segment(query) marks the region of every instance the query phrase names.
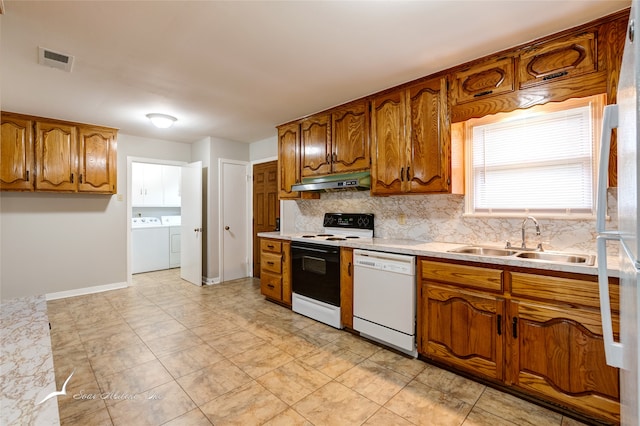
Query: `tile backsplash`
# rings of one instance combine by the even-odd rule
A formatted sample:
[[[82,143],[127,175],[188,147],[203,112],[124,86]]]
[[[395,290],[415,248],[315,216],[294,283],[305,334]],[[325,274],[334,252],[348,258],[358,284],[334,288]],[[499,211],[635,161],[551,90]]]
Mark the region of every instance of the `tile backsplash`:
[[[449,242],[456,243],[504,245],[508,239],[515,247],[521,244],[521,225],[524,217],[516,218],[464,217],[464,196],[443,194],[372,197],[366,192],[334,192],[321,194],[320,200],[296,200],[295,232],[321,231],[324,212],[352,213],[357,212],[375,214],[375,237],[394,239],[411,239],[429,242]],[[541,228],[541,237],[536,237],[533,223],[527,223],[526,234],[528,247],[535,247],[540,240],[546,250],[576,251],[586,253],[596,253],[596,245],[595,220],[583,219],[576,220],[537,218]],[[614,188],[609,190],[608,201],[610,221],[607,225],[609,229],[617,228],[616,192]],[[609,254],[613,254],[614,247],[610,247]]]

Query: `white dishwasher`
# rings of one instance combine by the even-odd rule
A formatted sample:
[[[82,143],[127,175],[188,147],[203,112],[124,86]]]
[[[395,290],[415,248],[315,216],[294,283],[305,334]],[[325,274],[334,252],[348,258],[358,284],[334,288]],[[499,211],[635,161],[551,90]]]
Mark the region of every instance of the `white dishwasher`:
[[[415,256],[397,254],[355,249],[353,262],[354,266],[354,314],[353,321],[354,329],[363,336],[385,344],[410,355],[416,358],[417,352],[415,339],[416,321],[416,291]]]

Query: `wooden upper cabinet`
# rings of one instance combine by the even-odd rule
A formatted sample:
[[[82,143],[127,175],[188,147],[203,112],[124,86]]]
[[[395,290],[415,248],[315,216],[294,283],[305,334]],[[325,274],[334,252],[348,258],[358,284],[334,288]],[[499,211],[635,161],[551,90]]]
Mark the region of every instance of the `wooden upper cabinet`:
[[[376,195],[389,195],[409,192],[416,193],[447,192],[450,187],[450,168],[451,160],[450,135],[445,78],[436,78],[375,97],[372,101],[372,150],[372,183],[371,194]]]
[[[571,78],[598,70],[597,56],[596,52],[597,40],[595,31],[585,33],[543,43],[524,50],[520,55],[518,72],[519,76],[519,87],[524,88],[561,79]]]
[[[360,100],[304,119],[300,122],[301,156],[301,177],[321,176],[336,173],[345,173],[370,169],[369,130],[369,113],[367,100]]]
[[[332,173],[340,173],[364,170],[369,170],[371,163],[370,159],[369,116],[369,106],[366,100],[351,103],[337,108],[331,111],[332,131]]]
[[[407,160],[406,147],[406,132],[405,134],[407,111],[405,90],[397,90],[374,97],[371,102],[372,109],[371,116],[371,195],[388,195],[402,193],[404,189],[404,168]]]
[[[452,97],[455,104],[467,102],[495,95],[511,92],[514,90],[514,61],[513,57],[505,57],[497,59],[492,59],[461,70],[455,73],[453,79],[453,84]]]
[[[300,193],[291,189],[292,185],[300,181],[299,153],[300,149],[300,127],[298,123],[293,123],[278,127],[278,177],[279,197],[284,199],[291,198],[300,198]]]
[[[115,193],[117,178],[116,131],[111,129],[103,129],[84,126],[80,126],[78,130],[79,144],[78,171],[79,169],[78,184],[78,192],[94,192]]]
[[[409,160],[406,167],[406,181],[407,191],[414,193],[448,192],[450,187],[451,148],[450,127],[447,108],[447,99],[446,78],[439,78],[430,80],[420,84],[412,86],[407,90],[410,119],[410,125],[408,129],[409,139]]]
[[[36,131],[35,155],[37,168],[35,185],[37,190],[66,191],[72,192],[77,190],[78,178],[78,159],[77,128],[73,125],[51,122],[37,121],[36,126]]]
[[[5,190],[11,190],[34,191],[34,162],[33,121],[29,119],[17,117],[10,114],[2,113],[2,119],[0,141],[0,189]]]
[[[325,175],[331,173],[331,115],[327,113],[315,115],[305,119],[300,122],[300,141],[301,163],[301,176],[306,177],[320,175]]]

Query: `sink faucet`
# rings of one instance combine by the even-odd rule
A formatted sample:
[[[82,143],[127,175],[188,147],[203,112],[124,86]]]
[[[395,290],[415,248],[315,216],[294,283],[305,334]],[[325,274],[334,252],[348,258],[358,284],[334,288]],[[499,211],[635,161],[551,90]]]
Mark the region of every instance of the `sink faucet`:
[[[538,221],[532,216],[527,216],[523,221],[521,227],[521,233],[522,237],[521,248],[523,249],[527,249],[525,239],[525,229],[526,223],[530,220],[534,223],[536,231],[536,236],[540,236],[541,234],[540,227]],[[543,243],[539,242],[536,249],[535,250],[539,251],[543,251],[542,244]]]

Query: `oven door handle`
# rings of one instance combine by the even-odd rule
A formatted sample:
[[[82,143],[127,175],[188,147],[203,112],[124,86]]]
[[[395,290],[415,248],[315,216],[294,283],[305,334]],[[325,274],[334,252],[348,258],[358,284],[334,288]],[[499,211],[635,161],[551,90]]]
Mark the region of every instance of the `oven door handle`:
[[[311,251],[321,253],[331,254],[335,254],[339,253],[339,250],[333,249],[321,249],[309,247],[304,247],[296,246],[292,245],[292,249],[294,249],[302,251]]]

